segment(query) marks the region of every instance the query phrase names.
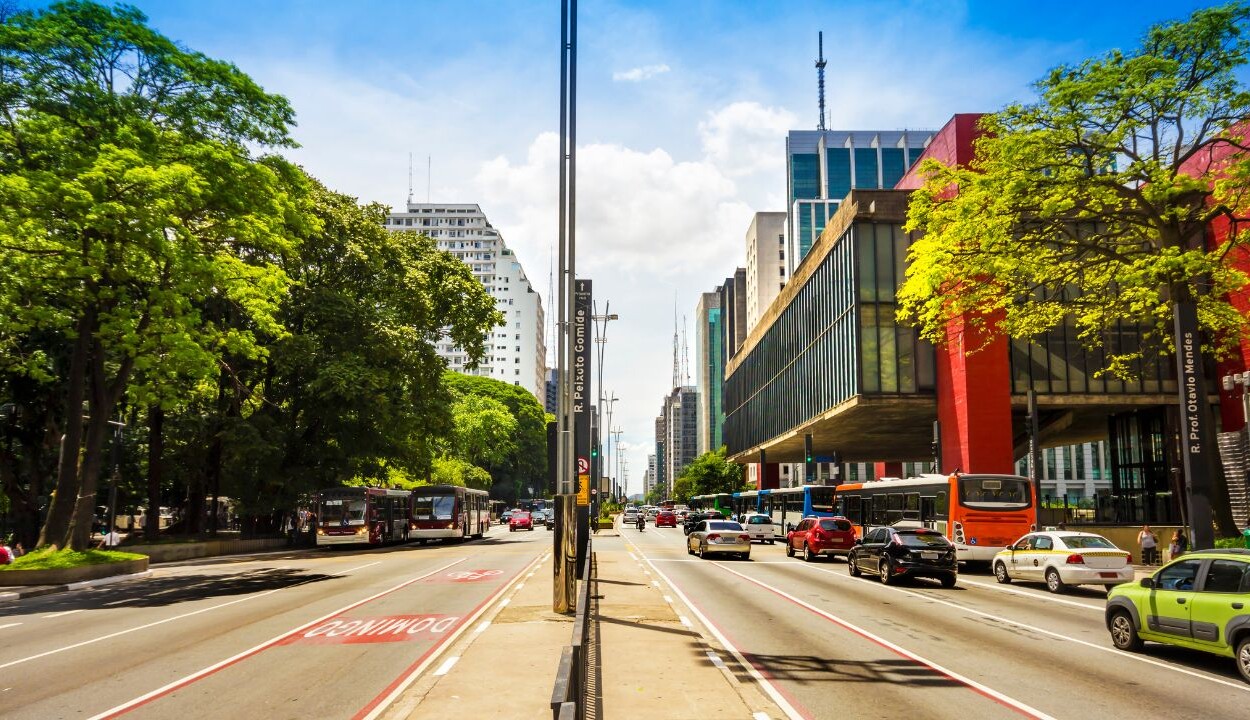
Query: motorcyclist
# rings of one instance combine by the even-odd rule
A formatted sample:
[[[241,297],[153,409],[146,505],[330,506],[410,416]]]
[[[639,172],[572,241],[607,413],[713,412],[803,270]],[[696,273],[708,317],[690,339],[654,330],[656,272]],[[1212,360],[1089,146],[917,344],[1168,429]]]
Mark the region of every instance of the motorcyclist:
[[[640,513],[637,519],[636,523],[638,531],[644,531],[646,522],[645,515]]]

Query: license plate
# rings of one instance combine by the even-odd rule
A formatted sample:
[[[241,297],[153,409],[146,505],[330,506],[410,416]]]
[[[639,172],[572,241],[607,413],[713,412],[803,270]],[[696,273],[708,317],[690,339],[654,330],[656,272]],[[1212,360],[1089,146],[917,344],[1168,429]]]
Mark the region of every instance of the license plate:
[[[1099,575],[1103,578],[1117,578],[1117,573],[1111,572],[1100,572]]]
[[[940,559],[942,553],[938,552],[922,552],[920,556],[924,559],[935,560]]]

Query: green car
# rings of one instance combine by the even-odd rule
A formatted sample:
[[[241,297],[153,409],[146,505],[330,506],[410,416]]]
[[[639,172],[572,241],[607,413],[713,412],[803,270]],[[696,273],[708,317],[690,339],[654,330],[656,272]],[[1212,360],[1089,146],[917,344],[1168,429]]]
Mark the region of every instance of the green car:
[[[1105,619],[1113,644],[1121,650],[1138,651],[1146,640],[1200,650],[1234,658],[1239,672],[1250,683],[1250,549],[1219,549],[1192,552],[1162,567],[1151,576],[1140,581],[1116,586],[1108,594]]]

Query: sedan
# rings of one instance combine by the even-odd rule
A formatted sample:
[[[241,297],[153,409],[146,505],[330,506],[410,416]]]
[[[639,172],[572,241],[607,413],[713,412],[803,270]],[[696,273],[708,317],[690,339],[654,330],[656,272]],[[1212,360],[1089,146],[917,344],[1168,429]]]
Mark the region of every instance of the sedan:
[[[810,517],[804,519],[792,530],[787,535],[786,555],[793,558],[797,552],[801,552],[805,561],[811,562],[821,556],[849,556],[855,546],[856,538],[853,524],[845,517]]]
[[[748,514],[743,517],[743,524],[752,541],[759,541],[771,544],[775,543],[775,527],[771,519],[768,515],[760,514]]]
[[[1044,581],[1049,591],[1056,593],[1062,592],[1070,585],[1100,585],[1108,588],[1134,579],[1134,572],[1131,554],[1119,548],[1104,537],[1097,534],[1071,531],[1032,532],[996,554],[991,563],[997,582],[1005,584],[1015,580]]]
[[[530,512],[520,511],[514,511],[509,521],[509,526],[510,532],[515,531],[519,529],[523,529],[531,531],[534,529],[532,518]]]
[[[696,554],[705,559],[710,554],[727,554],[749,560],[751,546],[750,537],[739,522],[723,520],[700,520],[689,534],[687,545],[688,554]]]
[[[676,527],[677,523],[676,514],[670,511],[660,511],[655,517],[655,524],[656,528],[665,527]]]
[[[876,527],[866,531],[863,541],[856,544],[848,556],[848,569],[851,576],[858,577],[865,573],[877,574],[883,584],[893,584],[904,578],[913,577],[937,578],[945,588],[955,587],[957,579],[958,564],[954,545],[944,536],[935,530],[910,528]]]

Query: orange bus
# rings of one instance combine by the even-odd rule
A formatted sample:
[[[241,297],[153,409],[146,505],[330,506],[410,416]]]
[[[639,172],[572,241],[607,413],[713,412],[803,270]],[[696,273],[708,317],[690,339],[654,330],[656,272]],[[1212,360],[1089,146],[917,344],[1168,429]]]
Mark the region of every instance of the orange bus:
[[[955,545],[959,561],[988,563],[998,551],[1036,528],[1037,504],[1031,481],[1025,477],[1014,475],[972,474],[926,474],[906,479],[891,479],[839,485],[836,490],[838,511],[857,525],[894,525],[933,528],[944,534]]]

